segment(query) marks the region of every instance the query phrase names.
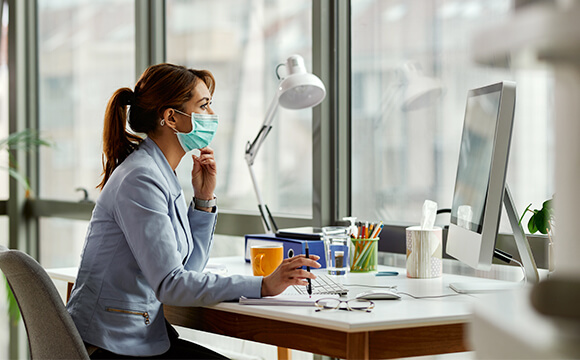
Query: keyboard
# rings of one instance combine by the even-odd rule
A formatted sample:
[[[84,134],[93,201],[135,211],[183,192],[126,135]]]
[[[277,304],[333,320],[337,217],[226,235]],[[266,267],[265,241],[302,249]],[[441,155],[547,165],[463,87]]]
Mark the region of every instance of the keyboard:
[[[312,280],[311,281],[312,291],[312,295],[331,294],[346,295],[349,291],[343,285],[337,282],[329,276],[324,274],[317,274],[317,278]],[[303,286],[293,285],[294,289],[300,294],[307,294],[307,286]]]

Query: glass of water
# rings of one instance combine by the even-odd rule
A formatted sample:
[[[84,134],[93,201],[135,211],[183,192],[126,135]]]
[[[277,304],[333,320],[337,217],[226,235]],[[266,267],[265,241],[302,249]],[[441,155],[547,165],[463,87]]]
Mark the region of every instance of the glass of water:
[[[327,266],[328,274],[333,275],[345,275],[349,269],[349,236],[347,227],[324,227],[322,230],[325,243],[326,262]]]

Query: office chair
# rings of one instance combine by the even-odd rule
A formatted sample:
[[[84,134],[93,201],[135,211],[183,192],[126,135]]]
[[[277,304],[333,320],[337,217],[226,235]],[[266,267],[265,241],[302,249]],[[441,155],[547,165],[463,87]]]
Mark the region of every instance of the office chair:
[[[58,292],[49,276],[39,263],[26,253],[16,250],[10,250],[0,244],[0,268],[5,275],[16,299],[25,325],[29,343],[30,355],[32,359],[89,359],[84,343]]]

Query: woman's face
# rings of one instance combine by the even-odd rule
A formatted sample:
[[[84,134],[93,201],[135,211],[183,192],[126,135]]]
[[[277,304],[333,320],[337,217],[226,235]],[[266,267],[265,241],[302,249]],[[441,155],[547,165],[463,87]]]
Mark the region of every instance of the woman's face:
[[[192,91],[192,98],[184,104],[184,113],[190,115],[191,113],[206,114],[215,114],[211,108],[212,98],[208,88],[204,82],[199,80]],[[176,127],[179,131],[186,133],[192,131],[192,126],[191,117],[177,112],[174,113],[178,123]]]
[[[185,112],[189,114],[193,112],[201,114],[215,114],[211,108],[212,98],[208,88],[204,82],[200,80],[192,91],[192,98],[185,105]]]

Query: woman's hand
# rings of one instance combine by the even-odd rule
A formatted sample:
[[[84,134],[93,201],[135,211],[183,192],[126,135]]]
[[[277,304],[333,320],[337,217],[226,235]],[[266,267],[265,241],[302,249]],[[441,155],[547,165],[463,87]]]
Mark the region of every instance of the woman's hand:
[[[314,279],[317,277],[313,274],[300,268],[303,266],[309,266],[312,268],[318,268],[322,266],[316,261],[321,257],[311,254],[309,259],[304,256],[306,255],[298,255],[284,260],[273,273],[263,279],[262,283],[261,296],[272,296],[280,294],[290,285],[297,285],[306,286],[308,283],[306,278]]]
[[[193,162],[192,177],[192,184],[194,191],[195,197],[202,200],[210,200],[214,198],[214,192],[216,185],[216,179],[217,171],[216,162],[214,156],[214,151],[209,146],[204,148],[200,149],[200,156],[192,155]]]

